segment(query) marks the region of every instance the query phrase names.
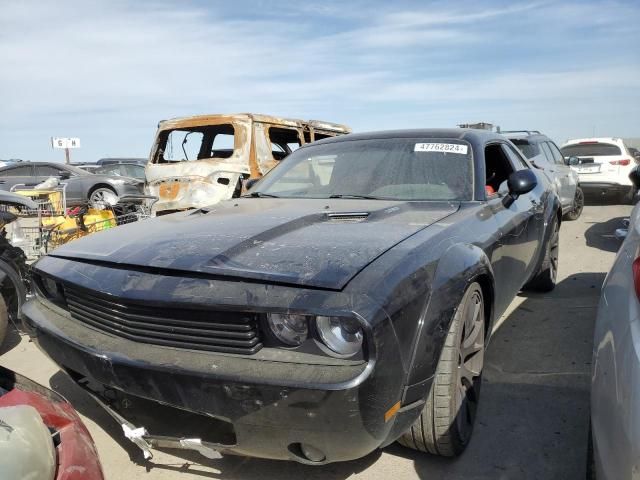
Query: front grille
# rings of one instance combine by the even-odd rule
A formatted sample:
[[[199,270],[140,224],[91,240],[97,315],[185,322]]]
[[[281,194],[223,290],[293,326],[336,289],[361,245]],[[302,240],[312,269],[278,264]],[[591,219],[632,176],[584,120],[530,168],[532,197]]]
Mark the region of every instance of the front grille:
[[[262,348],[259,332],[257,315],[250,313],[202,310],[189,308],[167,308],[160,306],[149,306],[123,299],[86,291],[65,285],[64,290],[67,307],[74,319],[98,329],[136,342],[189,349],[250,355],[255,353]]]

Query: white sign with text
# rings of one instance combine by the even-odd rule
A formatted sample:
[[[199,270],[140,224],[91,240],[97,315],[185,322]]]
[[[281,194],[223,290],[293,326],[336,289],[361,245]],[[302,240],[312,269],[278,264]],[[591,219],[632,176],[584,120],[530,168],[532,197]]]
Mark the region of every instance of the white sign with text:
[[[65,149],[80,148],[80,138],[56,137],[51,137],[52,148]]]

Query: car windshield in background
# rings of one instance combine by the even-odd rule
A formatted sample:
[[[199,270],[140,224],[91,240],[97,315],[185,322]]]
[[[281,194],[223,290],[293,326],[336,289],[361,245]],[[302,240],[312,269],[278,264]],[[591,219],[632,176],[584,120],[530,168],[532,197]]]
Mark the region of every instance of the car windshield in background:
[[[82,169],[72,165],[65,165],[65,169],[75,175],[79,175],[83,176],[90,175],[90,173],[85,170]]]
[[[471,147],[466,143],[456,139],[396,138],[346,141],[306,147],[293,153],[265,177],[251,194],[292,198],[366,198],[400,200],[472,200],[473,170]]]
[[[620,155],[622,154],[621,150],[617,145],[606,143],[592,142],[594,143],[583,143],[565,146],[561,150],[564,157],[570,157],[575,156],[579,157],[590,156],[607,156]]]
[[[199,160],[213,158],[230,158],[234,151],[234,127],[230,124],[222,124],[220,125],[202,126],[190,128],[183,128],[165,131],[160,134],[160,147],[154,163],[166,163]]]
[[[525,155],[528,160],[540,154],[540,150],[538,145],[529,143],[529,141],[521,139],[511,139],[511,142],[517,146],[521,152]]]

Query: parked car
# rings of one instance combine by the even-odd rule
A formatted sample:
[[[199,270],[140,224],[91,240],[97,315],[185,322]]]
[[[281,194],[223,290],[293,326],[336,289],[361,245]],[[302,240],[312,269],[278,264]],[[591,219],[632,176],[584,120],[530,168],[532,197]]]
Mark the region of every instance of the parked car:
[[[211,455],[215,451],[318,464],[356,459],[396,440],[416,450],[450,456],[461,453],[469,442],[479,399],[485,348],[494,324],[523,286],[544,291],[555,288],[562,205],[542,171],[535,169],[503,135],[475,130],[446,129],[381,132],[334,137],[300,147],[250,189],[246,197],[118,228],[62,246],[32,267],[37,296],[23,308],[26,324],[38,346],[82,386],[86,385],[119,422],[140,433],[133,439],[148,453],[152,445],[194,448]],[[150,416],[150,405],[164,411]]]
[[[591,419],[594,466],[597,480],[630,479],[636,474],[640,457],[640,425],[636,419],[640,408],[640,341],[639,337],[640,313],[640,207],[636,206],[631,214],[628,230],[622,237],[626,237],[603,284],[594,332],[591,397]]]
[[[161,121],[146,170],[149,194],[160,199],[153,209],[158,213],[170,213],[180,210],[203,207],[239,195],[242,189],[242,179],[261,177],[286,156],[302,145],[317,140],[351,132],[348,127],[327,122],[294,120],[253,114],[205,115]]]
[[[108,157],[110,158],[101,158],[95,163],[100,166],[103,166],[115,164],[138,164],[143,166],[147,164],[148,160],[147,158],[139,158],[131,157],[133,158],[124,157],[120,158],[112,157],[114,158]]]
[[[145,180],[145,166],[137,163],[112,163],[97,167],[91,172],[97,174],[135,178],[144,182]]]
[[[502,131],[501,133],[509,138],[521,151],[535,167],[543,170],[556,190],[561,202],[564,217],[569,220],[577,220],[581,215],[584,204],[584,195],[579,185],[578,175],[568,164],[556,144],[546,136],[537,131],[521,130],[523,131]]]
[[[81,169],[86,171],[90,173],[94,173],[96,169],[101,168],[101,166],[93,163],[84,163],[82,164],[74,163],[73,166]]]
[[[622,139],[618,138],[588,138],[568,140],[561,149],[562,154],[567,161],[578,173],[580,186],[585,193],[597,193],[602,195],[617,196],[622,203],[632,203],[636,197],[637,191],[629,179],[629,173],[636,164],[634,159],[627,149]]]
[[[91,436],[72,406],[60,395],[6,368],[0,367],[0,476],[4,479],[71,480],[103,480],[103,474],[97,452]]]
[[[14,166],[0,168],[0,190],[9,191],[13,187],[22,185],[31,188],[53,177],[59,178],[60,182],[66,184],[66,196],[67,204],[72,206],[86,204],[87,202],[98,205],[106,203],[112,205],[116,204],[119,197],[129,195],[140,195],[144,193],[144,183],[132,178],[107,175],[95,175],[76,167],[67,164],[48,162],[25,162]]]

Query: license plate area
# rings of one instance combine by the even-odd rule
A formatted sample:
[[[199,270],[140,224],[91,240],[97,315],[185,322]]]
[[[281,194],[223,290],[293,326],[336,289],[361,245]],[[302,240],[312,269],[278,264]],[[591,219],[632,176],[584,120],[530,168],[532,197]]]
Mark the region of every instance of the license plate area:
[[[577,172],[581,174],[586,174],[599,173],[600,171],[600,164],[590,164],[588,165],[580,165],[575,167]]]

